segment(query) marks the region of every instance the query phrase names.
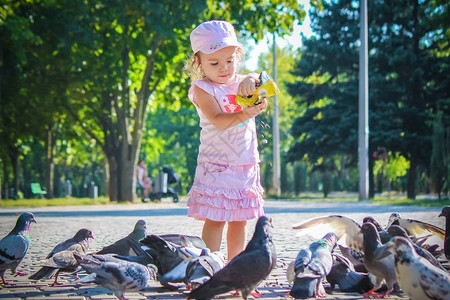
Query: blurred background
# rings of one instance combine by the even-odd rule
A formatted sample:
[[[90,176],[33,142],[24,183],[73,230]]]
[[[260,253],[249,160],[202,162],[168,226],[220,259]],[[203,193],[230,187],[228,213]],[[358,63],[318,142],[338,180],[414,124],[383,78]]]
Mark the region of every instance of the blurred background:
[[[199,141],[199,118],[187,95],[191,80],[183,73],[183,66],[192,53],[188,35],[201,22],[212,19],[228,20],[235,26],[239,39],[247,49],[241,73],[266,71],[276,78],[281,92],[278,96],[280,153],[280,195],[273,188],[273,105],[257,119],[262,181],[267,197],[298,199],[314,193],[326,198],[333,194],[358,192],[358,96],[360,29],[360,1],[328,1],[264,0],[260,1],[164,0],[158,1],[136,0],[46,0],[8,1],[0,0],[0,167],[1,199],[72,198],[98,198],[120,202],[137,201],[135,167],[139,159],[143,159],[154,182],[164,166],[171,168],[178,177],[173,187],[179,195],[186,195],[193,180]],[[450,31],[449,1],[430,1],[368,0],[369,103],[369,196],[400,194],[411,200],[423,194],[431,198],[448,199],[450,141],[449,86]],[[272,73],[274,52],[276,56],[277,74]]]

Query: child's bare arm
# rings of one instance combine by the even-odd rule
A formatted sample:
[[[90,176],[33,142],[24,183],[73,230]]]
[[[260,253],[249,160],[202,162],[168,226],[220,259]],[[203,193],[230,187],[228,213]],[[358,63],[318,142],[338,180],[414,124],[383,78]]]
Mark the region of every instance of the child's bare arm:
[[[225,129],[230,128],[246,121],[251,118],[255,117],[261,113],[266,109],[267,105],[267,101],[265,100],[260,104],[257,105],[244,107],[242,111],[230,113],[222,112],[221,108],[214,97],[205,91],[198,87],[195,87],[195,91],[197,102],[199,106],[203,113],[206,117],[213,125],[219,129]]]

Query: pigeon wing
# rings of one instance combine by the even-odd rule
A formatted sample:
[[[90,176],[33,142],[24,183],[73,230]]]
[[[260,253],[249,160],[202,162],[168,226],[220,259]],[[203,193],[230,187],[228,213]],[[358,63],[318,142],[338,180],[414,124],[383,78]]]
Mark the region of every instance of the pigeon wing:
[[[73,254],[73,252],[69,251],[62,251],[57,253],[50,258],[45,261],[43,265],[43,266],[47,267],[56,268],[63,268],[74,267],[78,264]]]
[[[363,245],[363,238],[360,232],[361,228],[361,225],[353,219],[345,216],[339,215],[331,215],[327,216],[312,218],[300,223],[292,226],[293,229],[299,229],[304,230],[308,229],[306,232],[310,234],[316,238],[322,238],[324,234],[328,232],[332,232],[336,233],[338,241],[345,236],[345,242],[347,246],[362,251]],[[322,230],[318,230],[318,226],[322,227]]]
[[[29,241],[20,235],[12,235],[5,236],[0,242],[0,267],[16,263],[20,263],[26,254],[29,248]]]
[[[46,259],[50,258],[55,254],[59,252],[67,250],[71,250],[71,246],[72,247],[77,244],[79,244],[72,238],[70,238],[56,245],[52,250],[47,256]]]
[[[420,276],[420,280],[418,281],[422,288],[425,294],[431,299],[448,299],[445,297],[449,297],[450,293],[450,275],[445,271],[440,270],[428,267],[424,264],[416,265],[416,270]]]
[[[400,226],[404,228],[408,233],[409,235],[418,236],[428,233],[430,233],[434,234],[443,240],[444,240],[445,236],[445,230],[442,229],[432,224],[417,220],[411,219],[400,219],[398,220],[399,226]]]

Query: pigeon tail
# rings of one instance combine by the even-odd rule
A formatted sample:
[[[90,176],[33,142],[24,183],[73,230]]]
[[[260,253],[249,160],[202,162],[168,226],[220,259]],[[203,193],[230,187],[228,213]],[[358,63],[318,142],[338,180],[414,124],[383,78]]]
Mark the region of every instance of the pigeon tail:
[[[88,275],[74,281],[72,282],[76,284],[81,283],[95,283],[96,281],[97,274],[96,273],[92,273]]]
[[[55,274],[57,270],[56,268],[47,267],[43,267],[40,269],[35,273],[28,278],[32,280],[48,279],[52,278],[54,274]]]
[[[294,282],[293,286],[290,292],[290,296],[291,296],[297,299],[304,299],[314,297],[316,296],[316,289],[320,279],[318,278],[305,277],[299,278],[297,277]]]

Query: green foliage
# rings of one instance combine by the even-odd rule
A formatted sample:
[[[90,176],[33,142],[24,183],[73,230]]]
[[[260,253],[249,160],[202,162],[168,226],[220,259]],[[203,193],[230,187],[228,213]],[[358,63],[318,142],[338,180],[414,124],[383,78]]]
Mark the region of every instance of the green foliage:
[[[267,31],[277,31],[281,34],[290,32],[294,19],[303,19],[305,13],[295,0],[252,2],[244,0],[227,2],[192,0],[137,1],[85,0],[44,1],[5,2],[0,9],[0,29],[2,37],[1,101],[0,158],[8,176],[8,160],[12,161],[15,179],[17,178],[18,154],[10,158],[9,154],[23,151],[40,156],[32,159],[22,155],[23,164],[33,169],[39,161],[41,174],[47,169],[45,180],[50,186],[53,161],[57,163],[61,178],[66,178],[77,169],[95,168],[101,163],[109,166],[110,192],[111,199],[130,200],[132,193],[133,171],[141,143],[149,160],[178,164],[179,172],[189,179],[192,175],[198,141],[193,141],[198,131],[189,119],[195,113],[185,99],[189,82],[181,74],[182,64],[190,50],[189,35],[192,29],[202,21],[209,18],[220,18],[232,21],[238,30],[248,29],[248,34],[256,38]],[[181,131],[179,135],[160,130],[160,122],[152,115],[164,117],[160,111],[171,115],[171,120],[189,126],[170,126],[166,123],[164,128]],[[80,185],[86,184],[84,172],[80,170],[82,179],[73,179]],[[27,181],[36,175],[29,174],[22,180]],[[44,150],[33,147],[44,144]]]
[[[384,178],[389,182],[394,182],[398,178],[406,175],[408,170],[410,166],[409,161],[405,157],[398,153],[389,152],[387,160],[376,160],[374,165],[373,172],[375,176],[380,175]]]
[[[414,197],[417,166],[427,166],[431,147],[431,122],[437,106],[448,98],[448,88],[445,92],[442,88],[448,84],[448,76],[444,75],[448,67],[448,56],[444,56],[448,49],[448,37],[442,17],[448,14],[448,5],[441,3],[416,2],[397,4],[374,0],[369,3],[369,119],[370,132],[369,139],[369,154],[380,145],[407,158],[411,163],[408,182],[408,196]],[[295,141],[288,154],[288,158],[292,161],[307,159],[312,162],[318,162],[321,158],[332,157],[337,154],[348,159],[346,167],[356,168],[357,159],[358,106],[359,10],[352,0],[335,2],[325,2],[323,11],[312,10],[311,16],[314,35],[309,39],[304,41],[304,46],[294,72],[298,79],[294,84],[288,84],[288,89],[299,105],[304,105],[308,109],[293,122],[292,131]]]
[[[438,112],[433,123],[432,151],[431,156],[431,167],[430,165],[431,172],[432,184],[436,192],[440,198],[442,191],[447,190],[448,192],[449,176],[449,154],[450,152],[448,140],[448,132],[446,136],[445,130],[443,126],[443,121],[442,112]]]

